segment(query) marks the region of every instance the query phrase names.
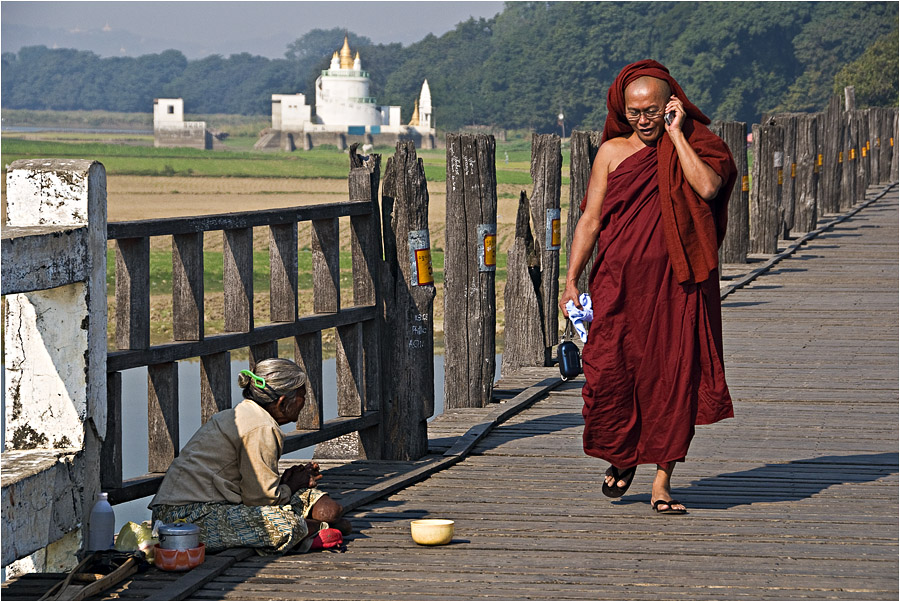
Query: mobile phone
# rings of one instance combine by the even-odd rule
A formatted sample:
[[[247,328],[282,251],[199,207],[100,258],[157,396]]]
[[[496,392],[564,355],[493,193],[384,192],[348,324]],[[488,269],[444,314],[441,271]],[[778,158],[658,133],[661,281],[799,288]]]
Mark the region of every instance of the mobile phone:
[[[675,111],[671,111],[666,113],[665,112],[664,119],[667,125],[671,125],[675,117]]]

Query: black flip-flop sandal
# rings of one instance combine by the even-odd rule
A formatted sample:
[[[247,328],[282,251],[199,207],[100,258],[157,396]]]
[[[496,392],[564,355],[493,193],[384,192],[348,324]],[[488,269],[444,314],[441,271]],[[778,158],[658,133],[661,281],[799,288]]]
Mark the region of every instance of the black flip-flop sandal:
[[[605,474],[613,478],[614,482],[612,486],[608,485],[604,480],[602,487],[602,493],[608,497],[615,498],[623,496],[630,486],[635,475],[637,466],[634,466],[621,472],[615,467],[611,465]],[[624,481],[625,485],[622,487],[617,486],[619,481]]]
[[[666,500],[660,499],[652,502],[652,507],[655,512],[659,514],[680,515],[687,514],[687,509],[677,509],[672,507],[676,505],[682,505],[678,500]],[[668,508],[661,510],[658,506],[667,504]]]

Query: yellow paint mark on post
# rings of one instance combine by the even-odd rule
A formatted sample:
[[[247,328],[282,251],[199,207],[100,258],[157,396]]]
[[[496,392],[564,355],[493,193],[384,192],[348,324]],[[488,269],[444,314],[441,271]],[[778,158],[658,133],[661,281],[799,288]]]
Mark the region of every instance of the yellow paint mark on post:
[[[496,235],[489,234],[484,236],[484,262],[486,266],[496,266]]]
[[[741,191],[745,192],[749,191],[750,185],[750,180],[749,176],[745,175],[742,178]]]
[[[561,245],[561,219],[553,219],[551,224],[552,232],[551,236],[552,246],[557,247]]]
[[[417,274],[417,281],[418,285],[426,285],[434,283],[432,262],[430,248],[418,249],[415,252],[416,256]]]

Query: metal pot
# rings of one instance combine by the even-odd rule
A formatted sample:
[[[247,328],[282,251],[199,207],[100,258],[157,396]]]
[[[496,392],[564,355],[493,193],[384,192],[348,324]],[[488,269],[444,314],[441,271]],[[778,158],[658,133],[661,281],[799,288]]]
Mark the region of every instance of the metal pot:
[[[185,550],[195,548],[199,546],[199,527],[189,523],[172,523],[159,526],[158,531],[159,546],[164,549],[168,549]]]

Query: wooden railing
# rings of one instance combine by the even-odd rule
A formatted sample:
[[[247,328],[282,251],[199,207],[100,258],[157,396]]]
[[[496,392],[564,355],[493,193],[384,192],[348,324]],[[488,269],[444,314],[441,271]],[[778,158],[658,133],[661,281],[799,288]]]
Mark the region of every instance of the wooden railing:
[[[109,223],[107,237],[115,242],[116,350],[108,353],[108,431],[102,450],[102,484],[115,504],[155,493],[161,478],[183,443],[179,429],[178,361],[199,359],[201,420],[205,422],[214,412],[231,407],[231,351],[249,347],[250,365],[278,354],[278,341],[292,340],[295,360],[309,375],[307,402],[294,431],[285,437],[285,453],[358,431],[364,455],[380,457],[382,451],[377,431],[381,418],[377,369],[379,301],[377,285],[382,253],[377,197],[380,157],[372,155],[365,166],[354,154],[357,165],[350,172],[350,200],[342,203],[196,217]],[[137,402],[122,390],[122,371],[143,366],[148,370],[148,465],[146,475],[122,479],[122,405]],[[172,343],[150,344],[150,239],[161,236],[172,236]],[[221,232],[224,261],[224,333],[207,336],[204,331],[204,238]],[[253,297],[253,227],[266,227],[269,235],[270,293],[270,324],[255,324]],[[338,418],[323,423],[322,378],[322,330],[336,328],[336,358]],[[298,225],[311,223],[313,310],[311,315],[298,316]],[[353,283],[352,299],[341,299],[339,219],[349,217]]]

